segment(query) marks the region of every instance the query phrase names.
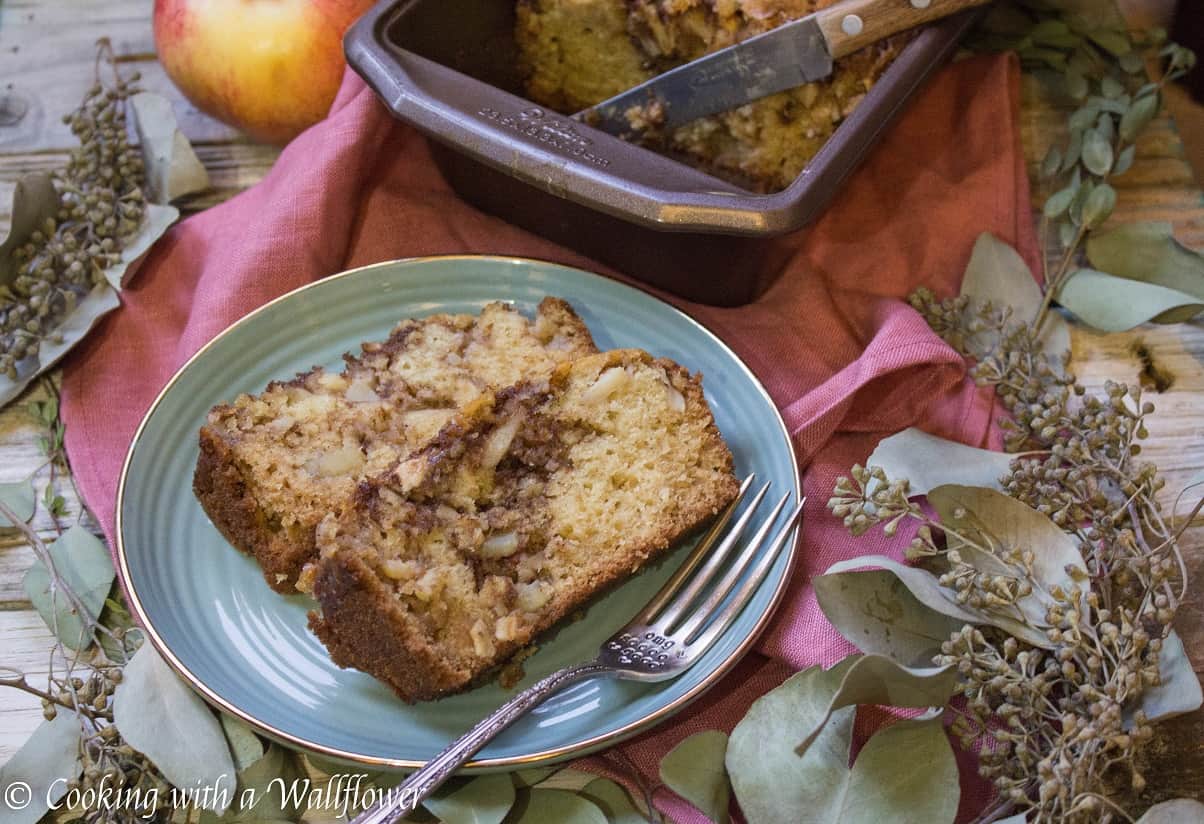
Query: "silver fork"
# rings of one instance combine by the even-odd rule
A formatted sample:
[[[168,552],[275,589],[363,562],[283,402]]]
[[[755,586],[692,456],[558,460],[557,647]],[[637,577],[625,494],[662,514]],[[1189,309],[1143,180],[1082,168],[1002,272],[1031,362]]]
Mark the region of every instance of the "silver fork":
[[[769,536],[790,496],[785,494],[710,591],[703,593],[729,559],[771,484],[762,486],[715,551],[710,551],[751,487],[755,476],[744,479],[736,498],[714,522],[676,573],[631,621],[602,644],[596,659],[557,671],[514,696],[410,776],[379,803],[356,816],[349,824],[390,824],[413,810],[486,744],[524,714],[567,685],[599,675],[653,683],[674,678],[696,663],[740,614],[786,545],[803,512],[803,500],[798,503],[770,540]]]

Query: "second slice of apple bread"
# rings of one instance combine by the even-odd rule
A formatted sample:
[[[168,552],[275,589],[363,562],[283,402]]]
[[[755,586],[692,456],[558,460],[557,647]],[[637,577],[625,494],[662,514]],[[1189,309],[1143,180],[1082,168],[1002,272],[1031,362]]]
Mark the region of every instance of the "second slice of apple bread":
[[[324,519],[315,533],[321,558],[304,575],[322,609],[311,615],[311,625],[340,666],[358,668],[382,680],[408,702],[463,690],[602,589],[628,576],[720,511],[738,492],[730,455],[703,396],[700,378],[678,365],[637,350],[616,350],[561,365],[548,380],[525,382],[482,399],[451,421],[429,445],[389,472],[358,487],[354,506]]]

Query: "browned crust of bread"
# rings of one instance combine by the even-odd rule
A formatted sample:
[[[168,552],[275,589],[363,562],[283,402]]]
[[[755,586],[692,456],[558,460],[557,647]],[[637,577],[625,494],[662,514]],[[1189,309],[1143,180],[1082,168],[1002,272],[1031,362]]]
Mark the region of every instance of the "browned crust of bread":
[[[240,551],[255,558],[262,568],[265,580],[272,589],[285,594],[296,593],[296,582],[304,566],[316,556],[314,524],[282,527],[254,495],[237,452],[217,428],[207,423],[199,432],[200,453],[194,473],[193,490],[207,515],[225,539]],[[535,320],[536,325],[550,325],[564,350],[587,355],[597,350],[588,327],[568,302],[548,295],[538,305]],[[406,350],[409,336],[421,326],[436,323],[455,329],[471,325],[470,315],[438,314],[424,318],[404,321],[394,328],[385,342],[363,344],[363,355],[344,355],[349,370],[358,368],[367,354],[382,354],[390,358]],[[314,367],[289,380],[271,382],[264,391],[290,387],[304,387],[311,376],[325,370]],[[213,412],[229,410],[232,404],[218,404]]]
[[[322,611],[310,613],[310,624],[340,666],[359,669],[383,681],[404,701],[411,703],[463,691],[573,612],[626,578],[707,523],[734,499],[740,485],[732,473],[732,460],[712,416],[705,427],[706,437],[721,447],[715,451],[722,480],[689,501],[641,541],[596,569],[576,587],[558,590],[538,621],[526,627],[515,639],[497,644],[493,656],[470,669],[458,669],[413,626],[389,585],[380,579],[371,550],[326,552],[318,564],[314,592]],[[503,390],[460,412],[429,445],[391,474],[360,485],[354,517],[380,522],[378,507],[383,486],[414,501],[431,495],[436,502],[443,465],[457,461],[473,443],[482,443],[499,420],[498,412],[513,403],[538,402],[548,393],[530,384]],[[686,408],[707,409],[699,377],[672,361],[630,348],[602,353],[559,366],[547,382],[555,391],[576,376],[594,376],[611,367],[650,363],[665,369],[685,396]]]
[[[590,331],[583,320],[566,300],[552,296],[545,296],[537,307],[537,317],[543,317],[555,324],[572,344],[573,348],[583,353],[598,352]]]
[[[313,593],[322,608],[308,613],[308,624],[339,667],[361,670],[388,685],[402,701],[411,704],[459,693],[481,681],[483,675],[497,668],[572,613],[606,592],[701,528],[734,498],[739,486],[735,481],[730,496],[699,520],[676,531],[666,529],[634,559],[617,560],[577,591],[566,592],[539,623],[513,641],[498,644],[495,656],[478,671],[460,670],[450,666],[443,654],[414,632],[391,592],[363,559],[351,553],[340,553],[319,563]]]
[[[390,686],[399,697],[411,703],[422,698],[433,698],[450,691],[469,678],[470,674],[455,670],[419,636],[412,632],[404,614],[374,571],[358,557],[349,553],[321,564],[314,585],[314,596],[326,604],[322,613],[310,612],[308,618],[309,627],[324,644],[337,666],[369,672]]]
[[[287,530],[275,525],[250,491],[233,450],[227,442],[209,426],[203,426],[199,434],[200,450],[193,481],[194,494],[217,529],[231,545],[256,559],[261,567],[265,580],[272,589],[285,594],[295,592],[294,583],[303,566],[315,552],[313,530]]]

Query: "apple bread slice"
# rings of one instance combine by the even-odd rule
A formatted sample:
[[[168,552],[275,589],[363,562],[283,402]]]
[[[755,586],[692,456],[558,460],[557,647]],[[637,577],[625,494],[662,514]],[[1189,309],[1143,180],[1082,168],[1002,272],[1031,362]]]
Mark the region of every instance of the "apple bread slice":
[[[362,480],[379,474],[427,444],[457,411],[492,389],[549,373],[559,364],[597,351],[587,328],[566,301],[551,297],[543,299],[533,321],[504,303],[487,304],[479,316],[442,314],[400,323],[385,342],[364,344],[358,356],[347,356],[341,373],[315,368],[287,382],[273,382],[260,395],[242,395],[232,402],[214,407],[199,434],[200,452],[194,477],[194,492],[213,523],[232,545],[257,559],[271,588],[290,593],[304,564],[315,556],[314,528],[322,518],[344,506]]]
[[[306,572],[321,610],[310,614],[310,624],[340,666],[358,668],[384,681],[406,702],[429,699],[464,689],[607,586],[626,577],[720,511],[738,492],[730,455],[704,398],[700,379],[679,365],[638,350],[615,350],[561,365],[546,381],[528,381],[483,398],[452,420],[431,443],[385,474],[360,484],[352,507],[323,519],[316,532],[320,559]]]

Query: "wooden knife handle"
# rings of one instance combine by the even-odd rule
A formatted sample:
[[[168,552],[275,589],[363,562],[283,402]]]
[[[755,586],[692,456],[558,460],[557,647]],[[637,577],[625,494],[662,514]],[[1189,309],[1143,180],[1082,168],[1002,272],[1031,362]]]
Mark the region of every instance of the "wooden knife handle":
[[[838,59],[889,36],[956,13],[965,9],[983,5],[990,0],[844,0],[816,13],[817,21],[827,41],[832,58]]]

